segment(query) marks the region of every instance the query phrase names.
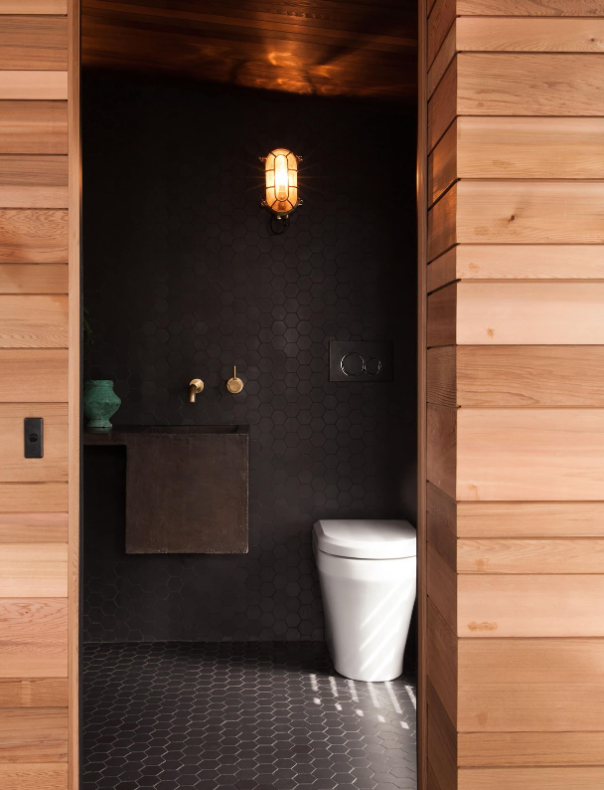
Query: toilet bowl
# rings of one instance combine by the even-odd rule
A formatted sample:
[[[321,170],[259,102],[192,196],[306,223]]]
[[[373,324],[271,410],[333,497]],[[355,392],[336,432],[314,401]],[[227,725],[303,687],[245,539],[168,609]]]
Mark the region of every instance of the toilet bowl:
[[[315,523],[313,531],[313,547],[318,570],[325,614],[326,640],[336,670],[344,676],[355,680],[375,682],[392,680],[400,675],[403,669],[403,656],[416,594],[416,531],[408,522],[400,520],[320,520]]]

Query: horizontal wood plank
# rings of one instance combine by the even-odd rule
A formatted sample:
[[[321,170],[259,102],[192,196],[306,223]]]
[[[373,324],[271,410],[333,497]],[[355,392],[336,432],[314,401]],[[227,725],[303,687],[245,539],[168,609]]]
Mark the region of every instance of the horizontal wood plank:
[[[463,119],[456,119],[449,128],[435,147],[428,158],[427,178],[428,182],[428,197],[430,203],[436,201],[452,184],[458,177],[458,166],[457,162],[458,152],[458,124]]]
[[[14,16],[0,15],[0,39],[2,43],[0,50],[0,69],[17,70],[67,70],[67,40],[68,30],[66,17],[54,16]]]
[[[0,100],[67,100],[67,71],[26,71],[22,70],[8,71],[0,71]]]
[[[67,14],[67,0],[0,0],[0,14],[40,14],[44,15],[57,14]]]
[[[460,115],[597,116],[604,116],[604,84],[601,78],[601,59],[599,54],[458,53],[457,58],[457,110]]]
[[[457,604],[456,577],[455,573],[433,547],[428,546],[427,553],[427,593],[429,599],[453,634],[457,635]]]
[[[588,244],[566,245],[516,244],[512,245],[502,244],[461,244],[432,263],[428,268],[429,278],[431,269],[437,265],[432,276],[433,287],[439,287],[455,279],[474,280],[508,279],[525,280],[537,279],[552,280],[604,279],[604,246]]]
[[[68,481],[68,411],[67,404],[14,404],[0,404],[0,434],[2,438],[0,445],[0,482],[29,482]],[[44,458],[37,459],[25,458],[23,450],[24,442],[24,421],[25,417],[38,417],[44,420]]]
[[[68,539],[68,513],[5,513],[0,515],[0,544],[55,543],[66,543]]]
[[[604,619],[601,615],[604,605],[604,575],[475,575],[459,574],[457,590],[458,636],[463,637],[485,638],[502,637],[604,637]]]
[[[571,787],[575,790],[600,790],[604,784],[604,767],[566,767],[496,768],[482,768],[460,769],[458,779],[458,790],[567,790]]]
[[[55,543],[30,544],[0,544],[0,597],[4,598],[67,597],[67,563],[68,559],[67,544]]]
[[[508,501],[570,501],[601,500],[604,489],[604,409],[529,409],[523,408],[480,409],[462,408],[457,411],[456,441],[457,445],[457,500]],[[429,406],[432,410],[444,407]]]
[[[15,708],[0,710],[0,764],[11,763],[42,763],[67,762],[68,713],[66,709],[60,708],[41,709],[31,708]]]
[[[23,677],[34,678],[67,677],[67,599],[49,598],[21,599],[9,598],[0,600],[0,678],[16,678]]]
[[[604,179],[604,118],[532,117],[458,117],[454,134],[448,132],[435,149],[433,155],[441,162],[444,158],[444,142],[447,137],[446,179],[463,178],[492,179]],[[456,161],[450,151],[455,145]],[[567,21],[559,20],[566,26]]]
[[[428,72],[427,79],[427,93],[429,99],[431,97],[439,83],[456,54],[456,28],[454,23],[450,29],[431,66]]]
[[[0,264],[0,294],[68,294],[68,267],[63,264],[49,264],[45,265],[29,264]]]
[[[604,243],[604,225],[601,207],[604,203],[604,182],[577,181],[573,182],[507,181],[488,182],[461,180],[456,186],[456,241],[462,244],[600,244]],[[431,214],[440,205],[445,196],[433,207]],[[446,249],[441,243],[437,255]]]
[[[68,212],[64,210],[42,210],[0,209],[0,263],[67,263],[68,225]]]
[[[604,538],[521,539],[505,538],[483,539],[458,539],[457,544],[457,573],[498,574],[604,574]]]
[[[458,210],[457,199],[458,185],[455,184],[428,210],[428,228],[427,249],[428,261],[431,261],[441,255],[457,242],[457,218]]]
[[[604,282],[496,282],[472,282],[465,281],[456,284],[457,302],[457,324],[456,331],[457,343],[464,345],[516,345],[525,344],[548,345],[600,345],[604,344],[604,322],[602,318],[602,306],[604,302]],[[429,301],[436,295],[430,294]],[[455,286],[447,286],[444,291]]]
[[[599,17],[604,15],[600,0],[539,0],[457,0],[457,13],[461,15],[498,16],[555,16]]]
[[[500,732],[460,733],[458,740],[458,763],[460,767],[481,766],[485,767],[566,765],[571,766],[601,765],[604,752],[604,732],[536,732],[510,733]]]
[[[38,295],[21,296],[17,295],[0,296],[0,348],[67,348],[68,338],[68,326],[67,317],[68,301],[67,296],[51,295],[46,296]]]
[[[68,695],[67,680],[63,678],[5,678],[0,680],[0,708],[66,708],[68,704]]]
[[[0,513],[31,513],[66,512],[68,508],[68,484],[64,482],[49,482],[45,483],[0,483]]]
[[[0,156],[0,208],[68,208],[67,156],[12,156]]]
[[[428,349],[426,360],[426,375],[427,397],[428,402],[454,408],[458,405],[456,361],[458,350],[453,345]]]
[[[427,63],[428,67],[432,64],[446,37],[449,30],[455,19],[456,9],[456,0],[436,0],[428,19],[427,34]]]
[[[604,689],[601,681],[604,668],[604,639],[561,638],[557,639],[461,639],[458,644],[459,679],[458,719],[460,732],[538,732],[604,732]],[[561,764],[570,760],[569,749],[561,749]]]
[[[59,155],[67,153],[68,136],[67,115],[67,102],[55,101],[3,101],[0,116],[0,151],[4,154],[34,154]]]
[[[14,764],[0,765],[0,785],[3,790],[51,790],[67,790],[68,784],[68,768],[66,763],[16,763]]]
[[[456,341],[457,307],[457,286],[452,284],[429,295],[427,302],[427,347],[446,346],[453,345]]]
[[[427,475],[430,482],[451,497],[455,499],[456,483],[456,410],[435,404],[428,404],[427,411]]]
[[[568,346],[511,345],[507,346],[458,346],[454,351],[435,349],[429,350],[427,363],[429,396],[431,401],[453,406],[480,407],[508,407],[513,406],[536,407],[566,406],[577,407],[604,407],[604,346]]]
[[[4,374],[0,376],[0,402],[22,402],[26,403],[43,402],[67,402],[68,353],[66,349],[0,349],[0,368]],[[40,381],[44,381],[44,386],[40,387]]]
[[[458,112],[457,56],[455,57],[444,73],[428,102],[428,128],[427,132],[428,138],[428,153],[431,151],[453,121]]]
[[[517,538],[545,537],[549,538],[604,537],[604,502],[460,502],[455,505],[455,511],[453,515],[449,506],[449,521],[454,522],[457,535],[461,538],[494,538],[498,537]],[[432,493],[432,500],[436,499]]]
[[[457,722],[457,638],[443,617],[433,603],[429,600],[427,605],[426,662],[426,671],[451,721]]]
[[[474,17],[462,16],[457,21],[457,47],[459,52],[543,52],[558,53],[565,52],[588,53],[604,53],[604,18],[518,18]]]

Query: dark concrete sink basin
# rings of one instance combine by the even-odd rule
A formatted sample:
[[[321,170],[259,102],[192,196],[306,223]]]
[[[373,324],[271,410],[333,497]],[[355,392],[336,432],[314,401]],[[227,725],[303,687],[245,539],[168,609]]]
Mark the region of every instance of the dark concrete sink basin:
[[[126,552],[151,554],[166,553],[246,553],[248,549],[248,520],[249,426],[116,426],[110,433],[85,433],[84,444],[93,446],[124,445],[127,453],[126,474]]]

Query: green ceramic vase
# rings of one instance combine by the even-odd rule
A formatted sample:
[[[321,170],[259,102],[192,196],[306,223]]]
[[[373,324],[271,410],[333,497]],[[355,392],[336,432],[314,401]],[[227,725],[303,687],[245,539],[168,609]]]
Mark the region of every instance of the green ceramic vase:
[[[84,385],[83,407],[85,416],[87,420],[87,429],[94,432],[106,432],[111,431],[112,427],[110,420],[121,404],[121,400],[113,390],[114,383],[110,380],[87,380]]]

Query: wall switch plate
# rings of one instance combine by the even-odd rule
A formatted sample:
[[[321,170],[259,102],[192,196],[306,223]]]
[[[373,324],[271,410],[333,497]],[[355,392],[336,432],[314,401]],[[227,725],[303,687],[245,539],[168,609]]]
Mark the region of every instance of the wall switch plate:
[[[330,369],[329,374],[329,381],[366,382],[383,382],[392,381],[393,377],[392,344],[388,342],[342,341],[333,340],[329,344]]]
[[[43,418],[24,418],[24,454],[25,458],[43,458]]]

